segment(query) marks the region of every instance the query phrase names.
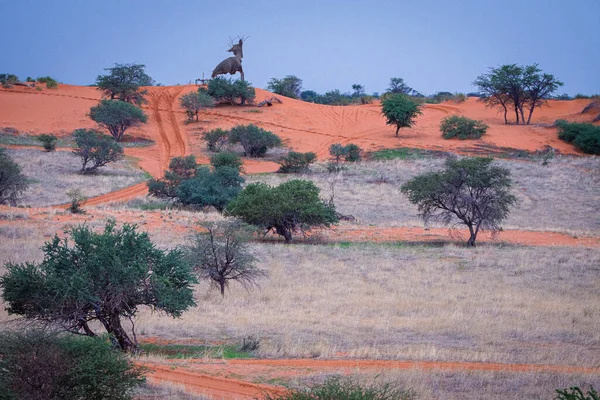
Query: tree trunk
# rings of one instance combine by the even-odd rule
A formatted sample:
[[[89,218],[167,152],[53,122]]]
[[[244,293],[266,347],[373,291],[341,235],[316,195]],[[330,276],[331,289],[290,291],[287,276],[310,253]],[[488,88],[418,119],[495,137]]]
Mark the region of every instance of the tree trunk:
[[[107,325],[107,329],[108,333],[112,335],[115,339],[122,351],[127,352],[134,352],[137,348],[137,343],[135,343],[131,340],[122,326],[121,323],[119,314],[114,314],[109,317]]]
[[[533,104],[531,108],[529,111],[529,113],[527,121],[527,125],[529,125],[531,120],[533,111],[535,106]]]
[[[519,111],[517,106],[515,104],[514,111],[515,109],[516,119],[516,123],[518,126],[519,122]]]
[[[225,287],[225,283],[226,282],[223,281],[219,282],[220,288],[220,292],[223,298],[224,296]]]
[[[292,241],[292,234],[290,230],[284,227],[277,226],[276,228],[276,232],[280,235],[284,237],[286,243],[291,243]]]
[[[507,108],[504,104],[503,106],[504,110],[504,119],[506,126],[508,123],[507,116],[507,112],[508,112]]]
[[[520,106],[519,109],[521,117],[521,123],[524,124],[525,124],[525,120],[523,108],[524,107]]]
[[[398,137],[398,133],[399,133],[400,126],[397,126],[397,127],[396,131],[395,136]]]
[[[475,247],[476,246],[475,244],[477,233],[478,232],[474,230],[472,225],[468,225],[469,230],[470,234],[470,237],[467,242],[467,246],[471,247]]]
[[[199,113],[197,110],[195,113],[196,118],[196,122],[198,122],[199,118],[199,116],[198,118]]]

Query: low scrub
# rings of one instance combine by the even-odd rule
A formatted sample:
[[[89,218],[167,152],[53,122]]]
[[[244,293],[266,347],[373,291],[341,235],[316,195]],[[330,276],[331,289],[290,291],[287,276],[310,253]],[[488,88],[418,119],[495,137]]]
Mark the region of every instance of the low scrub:
[[[300,152],[294,152],[292,151],[279,161],[280,167],[278,172],[283,173],[299,173],[308,172],[310,164],[316,161],[317,155],[313,152],[302,153]]]
[[[557,120],[555,123],[559,130],[559,138],[576,146],[580,150],[585,153],[591,154],[600,155],[600,126],[596,126],[592,124],[584,123],[571,123],[564,120]]]
[[[233,168],[241,172],[242,170],[243,162],[237,154],[230,152],[223,152],[212,155],[210,159],[210,163],[214,168],[227,167]]]
[[[412,400],[416,399],[416,395],[412,389],[404,389],[392,384],[374,384],[366,385],[355,382],[349,378],[332,377],[328,379],[323,383],[313,385],[309,387],[300,389],[292,389],[281,395],[277,396],[265,395],[264,400],[335,400],[339,399],[352,400]]]
[[[206,92],[210,96],[216,100],[214,101],[228,103],[235,106],[237,104],[242,105],[253,102],[255,97],[255,92],[254,88],[250,86],[250,83],[244,80],[239,80],[235,81],[221,77],[217,77],[210,80]],[[203,92],[202,88],[199,92]]]
[[[56,400],[103,399],[128,400],[132,398],[132,390],[143,381],[143,370],[137,367],[125,355],[114,350],[108,341],[97,338],[88,338],[58,335],[42,331],[29,331],[24,333],[6,332],[0,334],[0,385],[2,391],[0,398],[5,399]]]
[[[247,125],[238,125],[231,129],[228,138],[230,143],[234,144],[238,143],[241,144],[244,150],[244,155],[251,157],[263,157],[269,149],[281,146],[282,142],[281,138],[273,133],[265,130],[253,124]]]
[[[462,116],[453,115],[443,119],[440,125],[440,130],[444,139],[448,139],[457,138],[461,140],[472,139],[479,139],[486,133],[488,126],[482,121],[475,120]]]
[[[207,144],[207,149],[212,152],[218,152],[222,150],[222,149],[227,143],[229,131],[219,128],[213,130],[205,132],[202,135]]]
[[[56,144],[58,140],[59,139],[55,136],[51,134],[42,134],[37,137],[37,138],[42,144],[44,149],[48,152],[54,151],[56,148]]]

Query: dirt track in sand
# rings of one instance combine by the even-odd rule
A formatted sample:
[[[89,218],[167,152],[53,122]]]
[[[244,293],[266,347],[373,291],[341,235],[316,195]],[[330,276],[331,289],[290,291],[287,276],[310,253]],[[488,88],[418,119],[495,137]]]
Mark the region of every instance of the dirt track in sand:
[[[265,393],[280,394],[284,391],[278,386],[250,383],[250,380],[280,379],[312,374],[327,373],[338,373],[377,372],[396,370],[420,370],[424,373],[432,371],[498,371],[522,373],[532,373],[600,374],[600,367],[565,366],[557,365],[489,363],[473,362],[393,361],[389,360],[357,360],[295,359],[249,359],[219,360],[191,360],[186,360],[185,366],[181,366],[181,360],[156,363],[150,362],[140,363],[152,371],[148,377],[155,381],[167,381],[184,385],[188,391],[206,395],[221,399],[246,399],[255,398]],[[234,375],[237,379],[227,378]]]

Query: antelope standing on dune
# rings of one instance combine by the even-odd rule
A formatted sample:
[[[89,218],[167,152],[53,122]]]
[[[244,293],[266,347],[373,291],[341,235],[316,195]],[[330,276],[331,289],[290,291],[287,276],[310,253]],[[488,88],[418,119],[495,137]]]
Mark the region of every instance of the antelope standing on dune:
[[[235,55],[224,60],[216,66],[212,73],[212,78],[214,78],[218,75],[226,74],[228,73],[232,75],[239,71],[241,75],[241,80],[244,81],[244,73],[242,67],[243,49],[242,49],[244,38],[239,38],[238,44],[231,43],[232,45],[228,52],[231,52]]]

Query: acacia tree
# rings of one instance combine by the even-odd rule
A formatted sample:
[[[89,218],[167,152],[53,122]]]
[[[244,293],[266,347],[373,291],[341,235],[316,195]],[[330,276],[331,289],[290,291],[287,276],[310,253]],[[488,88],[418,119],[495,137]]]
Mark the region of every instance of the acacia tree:
[[[479,230],[499,231],[500,227],[499,223],[507,217],[511,206],[516,202],[516,197],[510,193],[512,183],[509,170],[500,167],[492,166],[493,158],[466,158],[458,160],[447,159],[445,171],[428,173],[415,177],[401,187],[401,192],[408,196],[410,202],[417,205],[421,216],[426,223],[431,220],[438,220],[447,225],[456,219],[468,227],[470,235],[467,245],[474,246]]]
[[[403,78],[394,77],[390,79],[390,84],[388,90],[389,93],[396,94],[404,94],[408,96],[418,96],[422,94],[410,87],[404,82]]]
[[[139,64],[118,64],[117,62],[113,68],[106,68],[110,73],[106,75],[99,75],[96,80],[97,89],[105,96],[112,100],[116,99],[135,104],[140,105],[145,103],[144,95],[146,91],[140,91],[140,86],[154,86],[154,80],[144,72],[145,65]]]
[[[214,107],[214,99],[210,96],[204,91],[199,91],[195,92],[190,92],[180,97],[180,103],[182,107],[186,109],[186,112],[188,117],[188,121],[192,121],[195,115],[196,122],[198,122],[199,111],[205,108],[210,108]]]
[[[515,64],[508,64],[496,68],[492,68],[489,73],[480,75],[473,83],[482,95],[480,99],[486,106],[501,108],[504,112],[505,125],[508,123],[507,115],[509,108],[515,113],[515,124],[530,124],[534,108],[543,106],[551,96],[563,83],[550,74],[543,73],[537,64],[522,66]],[[525,119],[525,110],[528,110],[528,115]]]
[[[294,231],[302,231],[314,226],[328,226],[339,221],[333,203],[319,199],[320,190],[313,182],[305,180],[291,180],[276,187],[272,187],[261,182],[249,184],[239,195],[228,204],[226,210],[230,215],[238,217],[247,223],[262,228],[267,232],[273,230],[278,234],[284,237],[286,243],[290,243],[293,239],[292,235]]]
[[[267,89],[277,94],[288,97],[296,99],[300,98],[302,90],[302,80],[294,75],[289,75],[281,79],[271,78],[267,85]]]
[[[198,234],[194,237],[191,244],[185,247],[186,256],[200,279],[209,280],[211,284],[219,290],[222,296],[226,295],[225,290],[229,285],[231,281],[237,282],[247,289],[257,285],[257,280],[265,276],[265,272],[256,266],[257,259],[252,255],[247,246],[251,233],[244,225],[237,221],[227,221],[220,223],[205,224],[201,226],[207,231]]]
[[[120,141],[126,130],[134,126],[147,122],[147,117],[143,110],[133,105],[123,101],[115,100],[102,100],[98,105],[91,107],[89,114],[90,118],[101,126],[105,128],[109,131],[116,141]]]
[[[418,115],[422,115],[419,105],[413,101],[407,96],[403,94],[395,94],[385,98],[382,102],[382,113],[387,119],[386,123],[390,125],[396,125],[396,136],[398,136],[399,129],[405,127],[410,127],[415,124],[415,120]]]
[[[114,221],[108,221],[102,233],[95,233],[85,225],[76,227],[67,232],[71,239],[62,239],[57,235],[43,246],[44,258],[41,263],[5,264],[6,274],[0,277],[0,289],[9,314],[16,314],[45,324],[57,326],[68,332],[89,336],[98,336],[89,324],[98,320],[112,339],[114,345],[127,352],[135,350],[137,346],[135,331],[132,339],[122,325],[122,318],[130,319],[132,326],[139,307],[143,305],[176,317],[194,305],[192,286],[196,281],[180,250],[163,251],[155,247],[146,233],[138,233],[135,225],[124,224],[122,229],[117,229]]]
[[[27,178],[21,171],[20,166],[11,159],[6,153],[4,148],[0,148],[0,204],[8,203],[14,206],[19,199],[28,187]]]
[[[124,152],[122,147],[110,137],[94,130],[78,129],[74,133],[76,147],[74,148],[73,153],[81,158],[82,162],[81,174],[87,174],[94,173],[97,169],[110,163],[120,160],[123,156]]]

